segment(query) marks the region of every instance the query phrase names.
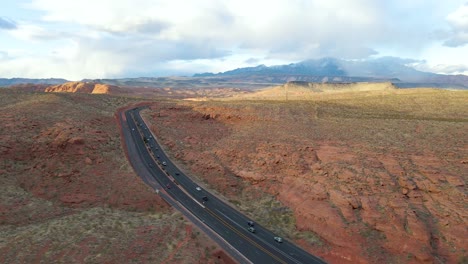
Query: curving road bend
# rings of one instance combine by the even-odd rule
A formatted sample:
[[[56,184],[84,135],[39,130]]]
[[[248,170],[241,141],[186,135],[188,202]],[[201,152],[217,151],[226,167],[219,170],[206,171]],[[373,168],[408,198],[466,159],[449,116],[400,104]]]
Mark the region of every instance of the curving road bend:
[[[255,234],[248,231],[250,219],[225,203],[207,191],[201,188],[179,169],[168,157],[138,112],[146,107],[137,107],[117,114],[122,127],[121,132],[124,139],[129,159],[134,169],[144,182],[155,189],[156,193],[181,212],[191,221],[198,226],[225,250],[229,254],[240,263],[325,263],[323,260],[306,252],[289,241],[285,240],[281,243],[275,241],[276,234],[255,223]]]

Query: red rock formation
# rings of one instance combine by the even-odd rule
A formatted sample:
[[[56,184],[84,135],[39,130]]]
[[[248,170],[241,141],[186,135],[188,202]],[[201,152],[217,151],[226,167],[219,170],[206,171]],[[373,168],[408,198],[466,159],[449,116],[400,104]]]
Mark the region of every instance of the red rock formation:
[[[52,86],[46,88],[45,92],[63,92],[82,93],[91,93],[94,89],[95,84],[93,83],[73,82],[68,82],[63,84]]]
[[[48,87],[44,91],[46,92],[62,92],[81,93],[104,94],[112,94],[121,93],[124,91],[119,87],[115,86],[106,84],[95,83],[91,82],[70,82],[62,84]]]
[[[466,194],[466,164],[459,160],[466,160],[466,147],[458,144],[456,134],[463,130],[461,126],[424,121],[427,130],[431,127],[435,131],[444,124],[444,133],[425,136],[417,134],[419,124],[403,120],[389,121],[350,119],[310,120],[315,114],[309,112],[307,103],[298,106],[278,105],[263,105],[234,103],[225,107],[207,103],[197,105],[164,107],[156,106],[160,114],[152,114],[156,132],[175,157],[188,166],[190,170],[230,199],[235,199],[241,193],[252,192],[252,197],[261,190],[270,193],[294,212],[297,231],[311,231],[319,235],[328,246],[329,250],[317,247],[301,240],[297,242],[332,263],[430,263],[439,261],[456,264],[468,250],[464,240],[467,236],[465,207],[468,200]],[[388,145],[379,138],[373,139],[376,127],[392,143]],[[435,142],[444,138],[443,147]],[[242,182],[248,182],[246,189],[241,189]],[[400,133],[387,133],[398,128]],[[404,132],[406,138],[398,137]]]

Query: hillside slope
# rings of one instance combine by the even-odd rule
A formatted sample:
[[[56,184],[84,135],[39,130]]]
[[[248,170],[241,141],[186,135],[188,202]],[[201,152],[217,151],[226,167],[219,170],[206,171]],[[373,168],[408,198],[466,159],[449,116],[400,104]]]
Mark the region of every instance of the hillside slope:
[[[196,228],[186,222],[180,213],[176,212],[134,173],[124,154],[114,114],[117,108],[138,102],[134,99],[104,95],[19,92],[13,89],[0,89],[0,98],[0,176],[0,263],[207,263],[213,263],[221,253],[217,246]]]
[[[235,95],[230,100],[246,99],[259,100],[257,99],[270,100],[309,100],[314,98],[343,96],[343,95],[347,94],[352,96],[353,93],[360,93],[361,95],[365,92],[372,94],[382,94],[395,92],[397,88],[393,84],[388,82],[376,83],[361,82],[357,83],[316,83],[292,81],[283,85],[266,88],[252,93]]]
[[[187,170],[194,173],[207,188],[216,190],[248,216],[331,263],[466,263],[468,248],[466,243],[468,216],[466,212],[468,171],[468,92],[430,89],[396,89],[382,83],[377,91],[314,92],[315,97],[304,100],[246,100],[241,97],[236,100],[222,101],[214,99],[202,102],[156,103],[147,117],[153,124],[152,128],[176,160]],[[335,90],[335,86],[307,85],[299,89]]]

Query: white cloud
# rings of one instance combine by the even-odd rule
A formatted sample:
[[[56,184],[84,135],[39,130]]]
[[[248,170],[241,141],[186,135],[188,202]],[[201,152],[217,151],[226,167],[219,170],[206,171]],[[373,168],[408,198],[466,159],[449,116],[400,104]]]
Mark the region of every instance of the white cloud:
[[[347,52],[343,56],[352,57],[352,52],[357,51],[356,57],[368,56],[369,52],[361,52],[364,50],[372,52],[367,46],[369,41],[375,41],[383,35],[377,30],[380,23],[378,6],[372,0],[358,0],[350,2],[335,0],[324,1],[286,0],[262,0],[258,1],[236,0],[219,1],[215,0],[192,1],[174,0],[169,1],[139,0],[102,1],[88,0],[75,1],[43,0],[34,0],[31,6],[46,12],[43,19],[52,22],[76,23],[98,30],[125,34],[142,33],[150,39],[204,43],[211,42],[215,45],[221,45],[227,48],[241,47],[250,49],[255,48],[267,49],[273,54],[288,55],[292,49],[297,53],[294,57],[312,57],[341,50],[340,48],[328,48],[332,46],[340,46],[346,41]]]
[[[464,64],[457,64],[453,65],[453,64],[449,65],[445,64],[429,64],[424,62],[422,63],[416,63],[409,66],[411,66],[416,69],[421,71],[437,73],[442,74],[468,74],[468,66]]]
[[[57,32],[43,28],[43,27],[32,24],[21,24],[14,30],[8,31],[11,35],[18,39],[28,41],[42,41],[54,39],[60,39],[65,37],[69,33],[63,33]]]
[[[447,46],[442,43],[444,42],[436,42],[428,46],[423,50],[421,52],[419,59],[427,62],[422,65],[417,69],[438,73],[449,74],[467,74],[468,76],[468,71],[463,71],[464,67],[468,67],[468,45],[461,46],[456,48]]]
[[[201,70],[222,71],[250,65],[254,63],[277,64],[327,56],[351,59],[363,59],[388,49],[390,55],[405,57],[417,57],[431,45],[428,34],[440,28],[432,22],[449,21],[454,33],[448,43],[460,45],[465,41],[465,6],[447,16],[446,8],[455,9],[456,0],[445,0],[442,5],[440,0],[397,0],[393,1],[355,0],[201,0],[193,1],[177,0],[29,0],[27,7],[42,17],[31,17],[29,21],[18,19],[5,21],[15,21],[14,28],[8,23],[3,23],[10,29],[0,36],[1,43],[8,34],[13,40],[11,46],[1,47],[8,54],[13,54],[17,41],[22,41],[22,52],[16,53],[15,60],[11,60],[8,67],[0,66],[0,75],[5,76],[18,72],[33,77],[55,76],[75,79],[86,78],[122,77],[129,74],[161,75],[170,72],[197,72]],[[430,62],[438,64],[451,64],[443,61]],[[441,32],[448,35],[447,28],[442,28]]]
[[[8,58],[8,53],[4,51],[0,51],[0,61],[4,60]]]
[[[468,29],[468,2],[467,2],[452,13],[451,13],[447,16],[447,20],[456,28],[459,28],[464,30]]]
[[[454,47],[466,45],[468,42],[468,2],[467,2],[455,11],[451,13],[447,16],[447,20],[450,24],[452,28],[451,36],[444,44],[447,46]]]
[[[86,57],[80,56],[76,49],[71,46],[46,55],[14,56],[6,59],[0,63],[0,73],[5,77],[45,78],[58,77],[65,78],[71,80],[79,80],[85,77],[92,78],[100,78],[103,76],[111,76],[117,72],[123,71],[125,67],[125,61],[113,54],[100,51],[86,54]],[[112,61],[116,63],[108,63]]]

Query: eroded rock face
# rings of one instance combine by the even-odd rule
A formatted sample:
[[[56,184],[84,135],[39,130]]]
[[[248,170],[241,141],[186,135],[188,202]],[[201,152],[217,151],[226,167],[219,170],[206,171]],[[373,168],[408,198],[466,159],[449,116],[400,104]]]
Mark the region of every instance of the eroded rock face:
[[[214,106],[207,103],[162,108],[157,106],[161,114],[153,114],[151,120],[157,134],[175,157],[188,166],[190,170],[219,191],[230,197],[260,189],[273,195],[295,213],[297,231],[313,231],[320,236],[329,248],[320,248],[297,240],[302,245],[333,263],[431,263],[438,261],[453,263],[464,257],[468,249],[463,240],[468,237],[466,207],[468,201],[465,188],[467,165],[461,161],[466,160],[467,147],[458,143],[457,135],[462,135],[466,126],[462,124],[451,124],[422,120],[410,122],[403,120],[381,120],[320,118],[320,105],[307,104],[283,105],[227,104]],[[238,179],[250,183],[242,191]],[[422,134],[421,126],[432,134]],[[322,112],[335,110],[324,108]],[[443,140],[444,146],[438,145]]]
[[[68,82],[63,84],[47,87],[44,92],[62,92],[79,93],[102,94],[112,94],[121,92],[121,89],[119,87],[111,85],[89,82]]]
[[[46,88],[45,92],[63,92],[82,93],[91,93],[94,89],[95,83],[71,82],[62,84],[53,86]]]

